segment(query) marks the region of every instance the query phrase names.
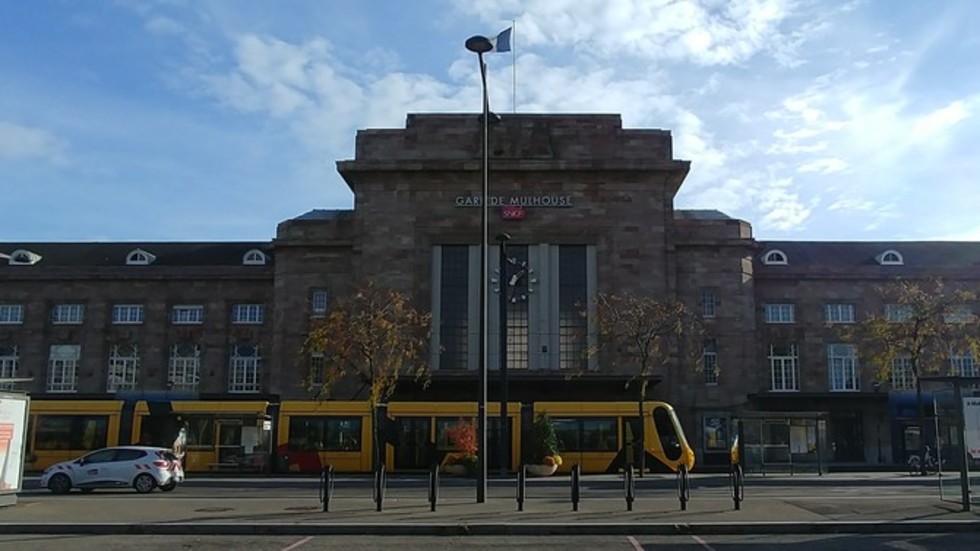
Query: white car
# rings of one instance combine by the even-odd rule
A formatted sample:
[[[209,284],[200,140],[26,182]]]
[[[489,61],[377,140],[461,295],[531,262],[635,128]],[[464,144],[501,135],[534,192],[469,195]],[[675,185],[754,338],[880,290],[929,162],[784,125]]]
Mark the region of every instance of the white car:
[[[184,473],[179,460],[169,449],[143,446],[122,446],[100,449],[89,453],[76,460],[58,463],[46,469],[43,473],[40,480],[41,487],[47,487],[52,493],[63,494],[68,492],[73,488],[77,488],[84,492],[89,492],[96,488],[108,488],[133,487],[138,493],[147,493],[158,487],[163,491],[171,491],[184,480]]]

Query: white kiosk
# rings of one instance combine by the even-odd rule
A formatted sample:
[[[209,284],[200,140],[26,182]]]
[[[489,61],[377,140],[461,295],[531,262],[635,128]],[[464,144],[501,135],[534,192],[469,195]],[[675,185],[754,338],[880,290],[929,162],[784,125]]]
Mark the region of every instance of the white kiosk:
[[[12,392],[0,392],[0,507],[17,504],[17,493],[23,489],[23,477],[24,459],[26,451],[27,430],[30,398],[27,394]]]

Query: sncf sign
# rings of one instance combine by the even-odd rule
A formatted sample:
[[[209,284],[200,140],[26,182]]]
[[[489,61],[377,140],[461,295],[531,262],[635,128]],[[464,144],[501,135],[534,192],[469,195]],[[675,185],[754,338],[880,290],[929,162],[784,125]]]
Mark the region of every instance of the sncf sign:
[[[524,220],[526,216],[526,212],[523,207],[511,205],[501,207],[501,212],[503,220]]]

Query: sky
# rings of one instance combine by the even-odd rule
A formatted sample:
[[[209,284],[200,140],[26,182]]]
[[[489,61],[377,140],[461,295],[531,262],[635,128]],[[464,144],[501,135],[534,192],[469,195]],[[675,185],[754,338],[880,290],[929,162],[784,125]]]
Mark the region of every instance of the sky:
[[[481,106],[477,59],[462,46],[471,34],[493,35],[514,25],[514,53],[488,54],[491,108],[502,113],[616,113],[627,128],[660,128],[672,131],[675,157],[691,161],[690,172],[674,203],[677,209],[716,209],[751,223],[755,238],[802,240],[980,240],[980,6],[973,0],[918,1],[908,0],[196,0],[0,1],[0,241],[232,241],[273,239],[277,224],[313,209],[352,209],[354,197],[336,171],[336,161],[353,158],[357,129],[404,127],[407,113],[477,112]]]

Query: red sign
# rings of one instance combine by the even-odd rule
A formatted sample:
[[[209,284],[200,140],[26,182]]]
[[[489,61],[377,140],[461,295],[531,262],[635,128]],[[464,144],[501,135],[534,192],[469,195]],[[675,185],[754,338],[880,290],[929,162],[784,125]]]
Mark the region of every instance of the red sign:
[[[505,220],[521,220],[525,219],[526,215],[526,211],[520,206],[509,205],[501,207],[502,218]]]

